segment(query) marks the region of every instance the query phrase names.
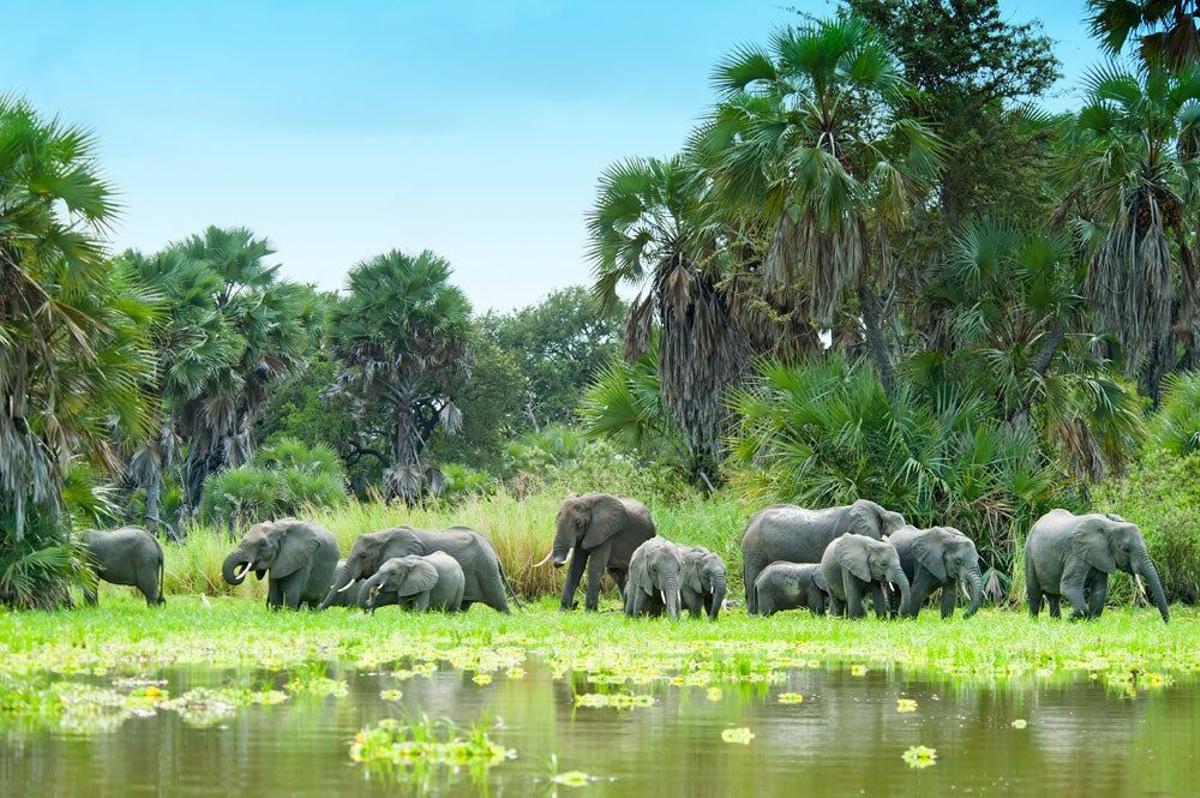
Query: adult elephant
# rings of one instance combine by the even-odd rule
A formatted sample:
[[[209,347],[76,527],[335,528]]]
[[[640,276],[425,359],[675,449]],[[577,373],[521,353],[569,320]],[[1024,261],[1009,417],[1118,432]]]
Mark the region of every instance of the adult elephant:
[[[330,606],[351,607],[360,607],[362,604],[361,600],[365,582],[359,580],[351,589],[339,592],[337,592]],[[338,561],[335,571],[335,580],[337,574],[345,565],[346,561],[342,559]]]
[[[87,530],[81,538],[99,580],[115,584],[135,587],[141,592],[150,607],[164,604],[163,591],[164,558],[162,548],[154,536],[144,529],[133,527],[124,527],[110,532]],[[87,587],[84,591],[85,601],[90,605],[97,604],[97,590]]]
[[[225,559],[222,570],[223,580],[232,585],[240,585],[252,570],[260,580],[269,575],[267,605],[272,608],[287,607],[297,609],[302,603],[315,608],[329,590],[339,558],[337,543],[330,531],[314,523],[293,518],[286,519],[256,524],[246,534],[240,543]]]
[[[906,576],[910,580],[911,594],[909,605],[900,605],[900,613],[915,618],[931,592],[941,587],[941,616],[944,620],[953,614],[960,584],[966,591],[971,600],[963,618],[971,618],[979,608],[982,596],[982,583],[978,552],[973,541],[957,529],[950,527],[933,527],[925,530],[907,525],[886,538],[896,549]]]
[[[483,603],[502,613],[510,612],[506,596],[506,583],[495,548],[482,533],[468,527],[454,527],[435,532],[402,526],[362,535],[355,541],[346,557],[345,565],[338,570],[320,607],[325,608],[338,601],[338,593],[348,591],[357,581],[370,578],[389,560],[396,557],[425,556],[440,551],[454,558],[463,570],[465,581],[461,608],[466,611],[473,602]]]
[[[833,540],[845,534],[858,534],[878,540],[906,525],[904,517],[871,501],[859,499],[852,504],[816,510],[811,510],[792,505],[779,505],[762,510],[751,518],[744,533],[742,542],[744,577],[748,613],[757,614],[757,603],[754,586],[761,571],[773,562],[819,563],[826,549]]]
[[[1060,617],[1060,598],[1066,598],[1073,606],[1072,619],[1100,617],[1107,598],[1108,576],[1117,569],[1142,578],[1164,622],[1169,622],[1169,609],[1156,568],[1149,555],[1142,535],[1137,526],[1116,516],[1096,514],[1076,515],[1064,509],[1055,509],[1040,518],[1033,527],[1025,543],[1025,574],[1030,614],[1037,617],[1044,597],[1049,601],[1051,616]]]
[[[561,601],[561,609],[574,609],[574,595],[586,568],[588,577],[585,599],[585,610],[595,612],[598,608],[601,580],[606,571],[612,577],[623,595],[631,557],[640,545],[655,536],[655,528],[648,510],[643,504],[631,498],[599,493],[568,497],[560,504],[556,518],[556,532],[550,553],[533,567],[538,567],[552,559],[555,569],[570,563]]]
[[[888,594],[885,588],[889,582],[900,590],[902,606],[908,604],[910,597],[910,586],[902,568],[896,549],[887,542],[856,534],[846,534],[831,542],[822,557],[821,567],[830,599],[830,613],[835,616],[844,615],[850,618],[862,618],[865,614],[862,602],[864,593],[869,592],[872,598],[877,617],[884,618],[890,614]]]

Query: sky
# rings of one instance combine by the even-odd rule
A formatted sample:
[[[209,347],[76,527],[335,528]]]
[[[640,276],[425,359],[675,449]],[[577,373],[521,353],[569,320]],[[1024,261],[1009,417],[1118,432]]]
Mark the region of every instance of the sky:
[[[832,0],[604,0],[285,1],[123,2],[8,0],[4,48],[0,48],[0,92],[24,95],[40,110],[95,131],[104,175],[120,190],[121,217],[113,232],[113,249],[133,247],[149,252],[211,225],[248,227],[271,240],[285,277],[331,289],[341,288],[350,266],[390,249],[435,251],[451,261],[455,278],[479,311],[531,305],[556,288],[590,281],[584,217],[593,200],[597,177],[608,164],[631,155],[670,156],[714,99],[708,81],[712,66],[736,44],[759,41],[796,18],[790,7],[825,15],[837,6]],[[1083,22],[1085,0],[1001,0],[1007,18],[1018,23],[1038,16],[1053,39],[1066,74],[1047,104],[1058,109],[1076,104],[1080,76],[1101,57]]]

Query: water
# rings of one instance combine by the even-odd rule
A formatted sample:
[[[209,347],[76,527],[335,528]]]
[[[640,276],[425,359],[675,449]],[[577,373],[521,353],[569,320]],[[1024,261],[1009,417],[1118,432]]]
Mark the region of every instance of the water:
[[[447,670],[398,682],[390,676],[349,671],[335,673],[350,685],[347,697],[297,697],[275,706],[250,706],[216,728],[191,728],[174,711],[128,720],[115,732],[80,736],[15,724],[0,731],[0,795],[175,796],[245,795],[278,796],[378,795],[432,791],[448,794],[552,795],[550,754],[558,755],[557,771],[581,770],[601,779],[580,790],[558,787],[559,794],[686,796],[731,795],[1193,795],[1200,766],[1200,684],[1183,683],[1132,698],[1121,697],[1084,678],[1067,685],[981,688],[926,681],[877,671],[854,677],[849,669],[791,672],[785,684],[726,686],[714,702],[704,687],[646,686],[632,691],[654,693],[655,706],[623,710],[575,708],[570,680],[555,681],[544,667],[529,661],[523,680],[497,674],[492,684],[477,686],[469,674]],[[436,771],[425,786],[384,781],[348,759],[349,743],[358,729],[405,712],[447,717],[466,726],[488,716],[501,721],[490,737],[519,754],[516,759],[491,767],[480,782],[466,772]],[[232,675],[184,669],[166,673],[170,693],[228,682]],[[920,770],[908,768],[901,756],[913,744],[937,749],[936,765]],[[722,730],[748,727],[755,737],[746,745],[722,741]],[[801,704],[778,704],[778,692],[803,693]],[[900,697],[917,701],[917,711],[905,715],[896,710]],[[383,701],[379,691],[400,687],[401,701]],[[1028,721],[1025,729],[1012,728],[1016,719]]]

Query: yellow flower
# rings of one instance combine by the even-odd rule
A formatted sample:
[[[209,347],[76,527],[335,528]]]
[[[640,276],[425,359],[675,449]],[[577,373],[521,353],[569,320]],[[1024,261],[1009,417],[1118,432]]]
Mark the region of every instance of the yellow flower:
[[[731,728],[725,729],[722,733],[722,740],[727,743],[732,743],[748,745],[755,736],[748,727],[742,727],[738,728]]]
[[[861,677],[865,676],[869,669],[864,665],[856,664],[851,666],[851,675],[855,677]]]
[[[897,700],[897,712],[902,713],[907,713],[916,712],[918,705],[916,701],[911,699],[901,698]]]

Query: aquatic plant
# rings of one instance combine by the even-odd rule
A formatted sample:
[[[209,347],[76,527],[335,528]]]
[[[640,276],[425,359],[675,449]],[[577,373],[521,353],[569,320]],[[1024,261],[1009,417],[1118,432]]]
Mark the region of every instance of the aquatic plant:
[[[936,749],[931,748],[921,745],[916,746],[911,746],[903,753],[902,757],[905,762],[910,768],[923,769],[936,764],[937,754]]]
[[[721,737],[724,742],[736,744],[748,745],[755,736],[748,727],[740,727],[738,728],[728,728],[722,731]]]
[[[355,762],[366,765],[373,771],[392,777],[425,777],[435,767],[485,769],[516,757],[516,752],[491,740],[484,723],[463,731],[447,720],[435,721],[423,714],[419,719],[410,721],[387,718],[355,734],[348,756]]]

